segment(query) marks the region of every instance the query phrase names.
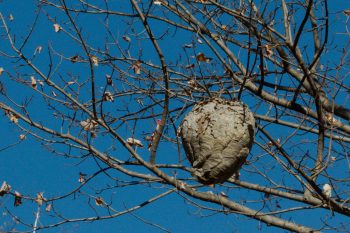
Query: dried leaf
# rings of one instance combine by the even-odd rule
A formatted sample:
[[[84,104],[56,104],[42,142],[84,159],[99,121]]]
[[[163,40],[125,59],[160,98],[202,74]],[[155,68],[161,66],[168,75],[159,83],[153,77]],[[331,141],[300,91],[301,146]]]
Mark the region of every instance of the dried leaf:
[[[3,67],[0,67],[0,77],[4,71]]]
[[[86,132],[87,131],[91,131],[95,129],[96,128],[97,128],[98,124],[95,120],[91,119],[88,119],[84,121],[79,122],[81,123],[80,124]]]
[[[348,10],[344,10],[344,13],[346,16],[350,16],[350,9],[346,9]]]
[[[103,100],[106,101],[113,102],[114,100],[114,98],[111,92],[107,91],[106,91],[103,96]]]
[[[18,119],[17,115],[13,114],[14,113],[9,113],[9,118],[12,123],[18,123]]]
[[[132,70],[133,69],[135,74],[141,74],[141,62],[140,61],[136,61],[132,66]]]
[[[265,45],[265,48],[267,57],[269,57],[269,58],[274,54],[270,45]]]
[[[80,172],[79,175],[79,177],[78,182],[81,183],[85,183],[86,178],[86,174]]]
[[[11,186],[9,184],[8,185],[6,181],[3,181],[3,182],[0,188],[0,196],[4,196],[4,195],[9,193],[11,190]]]
[[[199,53],[196,57],[197,61],[202,62],[204,62],[209,63],[212,59],[213,58],[206,57],[204,53]]]
[[[143,107],[144,106],[143,102],[141,98],[137,98],[136,100],[138,104],[139,104]]]
[[[35,90],[37,87],[37,82],[35,78],[34,77],[34,76],[29,77],[31,78],[31,85]]]
[[[125,35],[122,37],[126,42],[131,42],[131,38]]]
[[[131,146],[144,147],[141,141],[137,139],[133,138],[127,138],[127,140],[126,140],[129,145]]]
[[[78,62],[80,57],[78,55],[74,55],[76,56],[70,57],[70,61],[73,63],[74,63]]]
[[[331,156],[330,158],[332,162],[336,161],[337,158],[335,156]]]
[[[195,64],[191,63],[193,64],[190,64],[184,67],[187,69],[191,69],[195,67]]]
[[[20,135],[19,136],[20,140],[22,140],[26,139],[26,135],[22,134]]]
[[[46,212],[50,212],[52,208],[52,204],[47,204],[45,210]]]
[[[156,5],[161,5],[163,3],[159,0],[155,0],[152,2]]]
[[[43,195],[43,192],[39,192],[36,197],[35,201],[40,207],[43,203],[43,202],[47,201],[46,200]]]
[[[22,197],[20,193],[16,191],[15,190],[15,195],[14,206],[16,207],[22,204]]]
[[[96,197],[98,198],[95,198],[95,203],[97,206],[101,206],[105,205],[105,204],[104,200],[100,197]]]
[[[54,30],[56,33],[60,31],[61,29],[62,31],[62,28],[59,24],[55,23],[54,25],[53,23]]]
[[[107,83],[108,85],[112,85],[113,83],[112,77],[109,75],[104,76],[106,77]]]
[[[91,58],[91,60],[94,66],[98,66],[99,64],[98,58],[97,57],[93,55]]]
[[[14,17],[11,13],[9,16],[9,20],[12,21],[14,20]]]
[[[39,54],[40,54],[42,50],[42,46],[37,46],[35,50],[34,55]]]

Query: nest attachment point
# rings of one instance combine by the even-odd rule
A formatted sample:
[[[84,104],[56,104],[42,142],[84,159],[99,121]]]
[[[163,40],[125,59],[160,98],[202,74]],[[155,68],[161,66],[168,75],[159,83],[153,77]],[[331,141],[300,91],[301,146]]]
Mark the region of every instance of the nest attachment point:
[[[180,134],[186,155],[194,170],[193,174],[199,182],[207,185],[224,182],[235,174],[238,174],[239,170],[245,162],[254,141],[255,121],[253,114],[246,105],[239,101],[228,101],[218,98],[198,103],[184,118],[180,126]]]

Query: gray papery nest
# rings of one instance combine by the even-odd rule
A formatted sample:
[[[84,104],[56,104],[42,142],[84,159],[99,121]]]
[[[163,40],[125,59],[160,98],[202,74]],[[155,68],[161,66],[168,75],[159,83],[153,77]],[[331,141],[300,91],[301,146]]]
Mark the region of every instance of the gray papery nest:
[[[209,184],[222,183],[235,174],[238,174],[240,169],[245,162],[254,141],[255,121],[253,114],[246,105],[239,101],[228,101],[216,98],[211,100],[198,103],[184,118],[180,126],[180,135],[182,139],[183,146],[188,159],[192,165],[194,170],[193,174],[199,182],[209,185]]]

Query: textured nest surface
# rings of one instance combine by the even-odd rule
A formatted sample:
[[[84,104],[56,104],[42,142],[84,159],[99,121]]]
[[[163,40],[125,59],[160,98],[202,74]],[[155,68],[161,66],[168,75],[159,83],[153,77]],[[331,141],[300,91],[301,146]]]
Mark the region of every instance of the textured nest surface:
[[[184,118],[180,126],[180,134],[187,157],[194,169],[193,175],[197,178],[198,181],[204,184],[208,184],[223,183],[234,174],[239,172],[239,170],[244,163],[248,155],[254,141],[255,121],[253,114],[246,105],[239,101],[228,101],[220,99],[213,99],[213,100],[199,103]]]

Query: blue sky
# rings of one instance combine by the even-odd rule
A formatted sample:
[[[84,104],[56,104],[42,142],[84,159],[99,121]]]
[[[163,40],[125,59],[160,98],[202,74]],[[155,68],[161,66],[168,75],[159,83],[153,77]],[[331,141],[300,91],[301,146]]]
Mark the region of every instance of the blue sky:
[[[0,135],[0,183],[5,180],[16,190],[26,196],[34,196],[39,192],[44,192],[44,197],[51,198],[68,193],[78,185],[79,171],[90,175],[107,166],[91,158],[77,159],[54,155],[38,140],[31,136],[21,141],[17,138],[23,133],[11,124],[6,116],[2,115],[0,119],[1,128]],[[200,210],[195,205],[205,204],[195,200],[196,204],[190,203],[175,192],[158,201],[150,204],[135,212],[113,219],[88,223],[84,222],[70,223],[55,228],[42,230],[41,232],[89,232],[93,233],[126,232],[144,233],[153,232],[165,232],[158,228],[142,222],[139,218],[165,228],[172,232],[190,232],[195,233],[210,232],[254,232],[259,229],[263,232],[284,232],[239,215],[213,214],[209,211]],[[78,218],[106,214],[104,207],[96,207],[92,197],[101,196],[107,203],[111,203],[116,210],[121,211],[136,204],[141,203],[169,188],[161,184],[132,186],[123,188],[115,188],[98,193],[95,192],[104,187],[120,185],[125,177],[117,172],[109,170],[97,176],[77,193],[54,203],[55,210],[62,213],[69,218]],[[84,52],[70,38],[61,33],[55,33],[52,27],[54,20],[66,29],[69,25],[61,12],[50,8],[46,8],[40,14],[35,30],[22,52],[30,57],[38,46],[42,46],[42,53],[34,59],[35,64],[45,73],[49,72],[48,61],[48,50],[53,51],[53,62],[57,71],[54,79],[61,74],[65,80],[86,80],[89,74],[88,65],[76,65],[64,60],[61,56],[68,58]],[[105,20],[105,15],[80,15],[77,21],[88,43],[97,49],[104,49],[106,42],[112,42],[111,38],[106,35],[104,26],[108,24],[114,36],[120,43],[121,48],[130,50],[131,57],[159,64],[154,49],[148,41],[138,40],[134,43],[136,36],[132,38],[132,28],[134,35],[143,30],[138,18],[133,19],[133,25],[128,25],[125,20]],[[66,122],[62,122],[52,115],[53,110],[44,105],[43,99],[26,86],[17,84],[7,75],[3,75],[0,80],[5,83],[8,94],[19,103],[30,100],[29,109],[33,118],[57,130],[67,130],[70,125]],[[24,1],[2,0],[0,4],[0,11],[6,18],[11,34],[16,34],[16,43],[21,44],[35,18],[35,1]],[[165,40],[160,43],[167,60],[172,62],[173,68],[177,66],[176,62],[185,56],[182,46],[198,39],[193,34],[178,32],[154,21],[153,26],[156,36],[161,36],[163,32],[169,30]],[[337,60],[337,48],[345,46],[350,39],[344,35],[346,17],[341,13],[339,17],[333,14],[350,8],[350,2],[346,0],[329,2],[330,12],[330,43],[336,49],[327,51],[329,61]],[[34,222],[34,214],[37,210],[37,203],[27,200],[20,207],[12,207],[13,196],[0,197],[0,225],[6,230],[13,222],[6,208],[30,225]],[[131,124],[124,125],[117,130],[126,138],[134,135],[138,138],[151,133],[155,126],[156,118],[145,122],[137,123],[136,127]],[[216,187],[213,192],[225,191],[235,201],[243,204],[247,196],[251,200],[263,198],[262,194],[237,188]],[[109,137],[97,137],[94,143],[98,148],[125,158],[129,156],[125,150],[121,149],[119,144]],[[29,78],[34,73],[16,61],[0,56],[0,66],[9,71],[12,75],[21,74]],[[164,163],[177,159],[177,147],[170,143],[161,143],[157,162]],[[321,218],[332,218],[330,211],[320,211],[305,218],[307,211],[296,216],[297,223],[314,226],[312,220]],[[121,97],[120,106],[110,103],[105,104],[106,111],[122,110],[126,108],[135,109],[139,108],[133,97]],[[103,93],[104,76],[112,72],[110,68],[102,65],[95,69],[97,80],[97,94]],[[250,158],[258,166],[276,167],[276,161],[265,157],[261,162],[253,156],[262,153],[261,149],[254,145]],[[273,136],[284,138],[292,131],[286,127],[267,126]],[[43,206],[39,225],[54,223],[59,220],[45,212]],[[306,148],[302,151],[298,148],[293,149],[293,145],[288,145],[288,148],[298,154],[315,152],[315,147]],[[83,154],[77,150],[68,151],[64,145],[58,145],[55,149],[78,156]],[[8,43],[3,37],[3,28],[0,28],[1,36],[0,50],[9,51]],[[258,177],[243,176],[252,168],[246,166],[247,171],[242,171],[242,180],[259,182]],[[129,1],[114,1],[121,11],[128,9]],[[197,43],[196,51],[205,51],[209,56],[213,56],[206,46]],[[253,109],[257,104],[248,95],[244,97]],[[133,40],[130,49],[128,43],[121,38],[126,34]],[[145,159],[150,155],[146,148],[138,151]],[[273,178],[280,178],[279,168],[270,173]],[[85,120],[87,116],[79,111],[76,119]],[[124,86],[115,83],[114,91],[122,91]],[[89,85],[84,85],[79,91],[89,93]],[[349,106],[346,96],[340,95],[344,100],[344,105]],[[71,132],[79,134],[79,129],[73,127]],[[7,19],[11,13],[15,19],[11,22]],[[295,142],[306,137],[300,135],[295,138]],[[19,226],[15,228],[22,231],[29,229]],[[117,49],[111,46],[111,52],[118,53]],[[292,203],[281,202],[284,208]],[[82,94],[78,97],[82,99],[90,97]],[[253,203],[245,203],[253,208],[257,206]],[[340,216],[334,223],[345,220]],[[317,138],[313,135],[307,138],[312,140]],[[174,124],[179,125],[181,117]],[[266,185],[265,181],[261,180],[261,185]],[[146,81],[139,85],[148,85]],[[0,101],[6,101],[2,95]],[[117,179],[112,181],[109,176]],[[79,89],[74,85],[74,91]],[[2,149],[13,144],[8,149]],[[114,145],[117,150],[111,150]],[[128,66],[121,69],[127,70]],[[159,108],[154,110],[160,112]]]

